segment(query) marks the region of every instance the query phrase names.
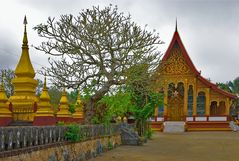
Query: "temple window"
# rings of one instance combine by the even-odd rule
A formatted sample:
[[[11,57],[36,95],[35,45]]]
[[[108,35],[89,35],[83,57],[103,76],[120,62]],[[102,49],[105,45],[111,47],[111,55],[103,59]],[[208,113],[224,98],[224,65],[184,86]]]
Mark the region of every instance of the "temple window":
[[[168,96],[169,98],[173,96],[175,89],[175,84],[174,83],[170,83],[168,86]]]
[[[159,105],[158,108],[158,117],[163,117],[164,107],[163,103],[162,105]]]
[[[194,86],[190,85],[188,91],[188,116],[192,116],[193,114],[193,87]]]
[[[183,97],[184,95],[184,84],[181,82],[178,83],[178,88],[177,89],[180,96]]]
[[[199,92],[197,98],[197,115],[200,116],[204,116],[205,114],[205,105],[206,101],[205,92]]]

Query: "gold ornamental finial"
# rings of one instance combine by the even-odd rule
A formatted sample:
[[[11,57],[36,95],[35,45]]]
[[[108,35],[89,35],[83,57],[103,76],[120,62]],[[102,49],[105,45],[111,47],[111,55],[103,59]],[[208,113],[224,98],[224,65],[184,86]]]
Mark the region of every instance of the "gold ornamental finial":
[[[24,25],[24,31],[23,44],[23,48],[24,46],[27,47],[28,45],[27,33],[26,29],[27,21],[26,15],[25,15],[23,23]]]
[[[80,100],[81,99],[80,92],[80,87],[79,89],[77,98]]]
[[[79,89],[77,98],[76,103],[79,108],[82,108],[82,104],[80,92],[80,87]]]
[[[24,18],[23,24],[26,26],[27,22],[26,14]]]
[[[48,88],[46,86],[46,71],[44,75],[44,80],[43,89],[44,89]]]

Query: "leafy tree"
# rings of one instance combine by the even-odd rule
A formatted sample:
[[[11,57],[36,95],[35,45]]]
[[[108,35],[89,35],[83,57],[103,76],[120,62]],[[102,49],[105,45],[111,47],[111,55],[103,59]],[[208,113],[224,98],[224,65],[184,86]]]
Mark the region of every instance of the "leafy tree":
[[[50,87],[49,87],[48,91],[50,98],[50,102],[53,107],[55,112],[58,110],[59,105],[62,94],[62,91],[58,88],[56,86],[52,86]]]
[[[239,96],[239,77],[238,77],[232,81],[229,81],[227,84],[229,87],[232,93],[237,94],[235,95]]]
[[[98,103],[98,105],[95,109],[95,116],[93,119],[93,123],[108,123],[114,118],[119,116],[124,117],[124,116],[128,117],[133,115],[135,119],[138,132],[140,136],[144,135],[148,132],[150,132],[147,121],[149,117],[153,116],[154,108],[158,106],[163,103],[163,95],[154,91],[155,88],[153,84],[152,85],[150,79],[151,77],[148,71],[148,65],[144,64],[139,65],[135,65],[130,68],[127,72],[132,73],[128,77],[126,85],[120,87],[117,92],[115,90],[113,94],[104,96]]]
[[[119,90],[116,94],[112,95],[106,95],[98,102],[96,107],[95,110],[95,114],[92,121],[94,122],[92,123],[110,123],[112,120],[113,119],[119,116],[122,118],[126,116],[127,117],[129,113],[132,113],[134,108],[134,106],[131,101],[132,97],[130,92],[124,91]]]
[[[67,92],[67,97],[70,104],[75,104],[77,99],[78,94],[78,90],[74,90],[74,91]]]
[[[239,77],[238,77],[232,81],[229,81],[225,83],[217,83],[217,86],[222,89],[228,92],[233,93],[238,96],[239,96]],[[231,112],[231,115],[236,116],[238,114],[239,108],[239,101],[238,97],[235,101],[234,99],[232,106],[230,114]]]
[[[217,86],[222,89],[231,93],[233,93],[237,95],[238,97],[239,95],[239,77],[238,77],[232,81],[229,81],[225,83],[216,83]]]
[[[119,13],[117,6],[114,7],[111,5],[102,9],[95,7],[81,11],[78,16],[68,15],[62,15],[58,21],[54,18],[49,18],[46,24],[40,24],[33,28],[38,32],[39,36],[46,39],[37,49],[53,56],[59,56],[58,59],[49,59],[50,67],[44,68],[48,76],[50,76],[53,83],[58,86],[76,87],[80,86],[83,88],[90,86],[94,88],[93,92],[90,97],[86,105],[85,121],[89,124],[94,112],[94,108],[96,104],[112,87],[124,84],[126,83],[126,71],[135,64],[147,64],[152,71],[159,60],[159,55],[156,51],[157,49],[157,45],[162,43],[159,38],[159,35],[155,31],[151,32],[147,31],[146,28],[142,28],[132,21],[130,15],[125,16],[123,13]]]
[[[4,87],[7,97],[10,97],[12,94],[13,96],[14,88],[12,84],[11,85],[11,81],[15,76],[15,74],[13,70],[9,69],[2,69],[0,72],[1,72],[0,74],[0,78],[2,81],[2,75],[3,77],[4,83]]]
[[[152,116],[154,112],[154,108],[159,106],[159,105],[163,103],[163,96],[159,93],[155,92],[155,84],[151,82],[153,81],[152,74],[150,73],[148,68],[151,67],[147,64],[137,64],[133,66],[127,71],[130,73],[135,73],[133,74],[129,74],[128,76],[127,83],[127,87],[130,92],[132,97],[132,102],[136,105],[133,107],[135,107],[133,111],[136,122],[136,126],[138,130],[139,136],[143,136],[148,129],[147,119]]]

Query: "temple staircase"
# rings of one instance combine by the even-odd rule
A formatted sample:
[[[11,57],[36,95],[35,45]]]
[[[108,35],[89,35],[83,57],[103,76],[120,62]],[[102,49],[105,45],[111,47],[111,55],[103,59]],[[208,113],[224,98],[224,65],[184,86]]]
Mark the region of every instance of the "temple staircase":
[[[133,127],[129,127],[128,124],[122,124],[121,127],[121,140],[123,145],[142,145],[143,143],[139,136],[132,128]]]
[[[164,127],[163,132],[168,133],[178,133],[185,132],[185,122],[183,121],[165,121],[164,123]]]

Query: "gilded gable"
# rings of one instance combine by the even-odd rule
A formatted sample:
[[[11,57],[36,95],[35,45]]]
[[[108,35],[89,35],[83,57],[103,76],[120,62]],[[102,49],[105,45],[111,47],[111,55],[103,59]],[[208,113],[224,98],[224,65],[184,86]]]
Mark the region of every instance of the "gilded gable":
[[[192,74],[192,73],[184,58],[182,54],[182,52],[178,44],[176,42],[170,53],[170,56],[165,63],[164,61],[161,66],[161,70],[160,70],[162,74],[171,75],[179,75],[184,74],[189,75],[187,74]]]

